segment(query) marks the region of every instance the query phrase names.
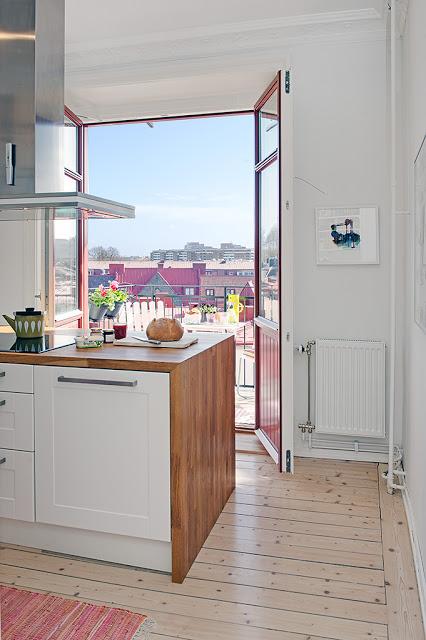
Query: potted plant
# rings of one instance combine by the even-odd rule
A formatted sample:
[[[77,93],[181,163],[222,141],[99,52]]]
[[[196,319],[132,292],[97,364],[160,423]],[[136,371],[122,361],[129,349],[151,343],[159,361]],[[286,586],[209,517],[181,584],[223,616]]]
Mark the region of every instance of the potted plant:
[[[89,319],[95,322],[100,322],[104,317],[107,311],[114,309],[115,304],[115,300],[112,295],[112,292],[110,288],[106,288],[102,285],[99,285],[96,289],[89,294]]]
[[[119,314],[124,304],[128,298],[128,294],[126,291],[119,289],[118,281],[112,281],[109,285],[110,294],[114,301],[114,305],[112,309],[108,308],[105,314],[106,318],[112,319],[116,318]]]
[[[214,318],[214,314],[215,314],[217,310],[215,306],[207,304],[203,304],[200,306],[201,316],[201,322],[213,322]]]

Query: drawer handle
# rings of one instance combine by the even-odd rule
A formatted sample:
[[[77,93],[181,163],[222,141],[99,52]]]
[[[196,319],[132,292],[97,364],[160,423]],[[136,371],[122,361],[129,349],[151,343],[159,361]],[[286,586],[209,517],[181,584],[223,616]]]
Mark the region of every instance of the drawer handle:
[[[4,377],[6,376],[6,372],[4,371],[0,371],[0,378]]]
[[[0,459],[0,465],[6,463],[6,457],[4,457]]]
[[[0,407],[5,406],[6,404],[6,400],[0,400]]]
[[[62,383],[90,384],[95,385],[117,386],[122,387],[136,387],[138,383],[137,379],[133,381],[109,380],[90,379],[80,378],[74,378],[62,376],[59,376],[57,380]]]

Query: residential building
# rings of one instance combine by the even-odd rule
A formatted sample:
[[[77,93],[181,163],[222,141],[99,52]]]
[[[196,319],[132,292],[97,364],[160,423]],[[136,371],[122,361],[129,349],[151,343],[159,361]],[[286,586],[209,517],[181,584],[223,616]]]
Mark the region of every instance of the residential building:
[[[196,300],[213,299],[221,305],[228,294],[242,294],[243,289],[251,307],[254,303],[254,263],[250,260],[234,261],[225,263],[216,261],[198,262],[178,261],[144,261],[140,262],[130,261],[122,263],[100,263],[93,261],[89,261],[89,288],[92,289],[100,284],[106,284],[112,280],[117,280],[121,285],[125,284],[132,293],[140,297],[151,297],[155,295],[185,296],[192,297]]]
[[[152,251],[150,255],[151,260],[167,260],[171,261],[175,260],[182,261],[198,261],[221,260],[227,261],[242,260],[254,260],[254,249],[231,243],[221,243],[219,248],[212,247],[198,242],[188,242],[183,249],[160,249]]]

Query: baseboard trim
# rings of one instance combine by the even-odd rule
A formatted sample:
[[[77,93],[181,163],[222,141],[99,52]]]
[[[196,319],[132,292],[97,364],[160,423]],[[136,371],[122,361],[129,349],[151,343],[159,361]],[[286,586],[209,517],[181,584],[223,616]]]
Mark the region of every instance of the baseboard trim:
[[[363,462],[386,463],[388,459],[387,455],[375,452],[371,452],[361,451],[357,452],[352,450],[336,449],[330,449],[323,447],[313,447],[311,448],[296,446],[294,455],[297,457],[314,458],[341,460],[347,460]]]
[[[402,492],[402,496],[407,519],[413,556],[421,609],[424,629],[426,634],[426,580],[425,569],[422,558],[418,536],[417,536],[415,520],[412,505],[408,491],[405,488]]]
[[[85,558],[98,560],[171,573],[171,542],[166,542],[112,534],[39,523],[0,518],[0,542]]]

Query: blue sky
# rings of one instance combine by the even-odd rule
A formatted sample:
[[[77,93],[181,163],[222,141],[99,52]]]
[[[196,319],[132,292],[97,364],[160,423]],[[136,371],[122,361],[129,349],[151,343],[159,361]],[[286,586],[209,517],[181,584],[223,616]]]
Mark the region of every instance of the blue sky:
[[[233,242],[253,247],[253,163],[254,149],[253,118],[249,116],[233,116],[157,122],[152,129],[145,124],[119,125],[94,127],[89,130],[89,193],[135,205],[137,209],[135,220],[111,221],[91,221],[89,228],[89,245],[116,246],[123,255],[147,255],[151,250],[159,248],[182,248],[187,241],[198,241],[216,246],[221,242]]]

